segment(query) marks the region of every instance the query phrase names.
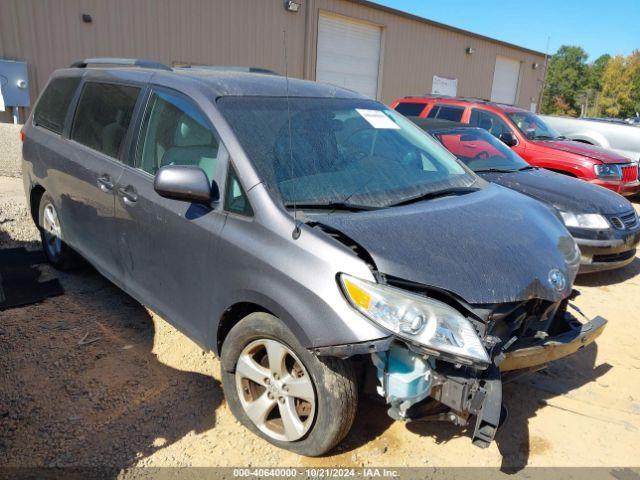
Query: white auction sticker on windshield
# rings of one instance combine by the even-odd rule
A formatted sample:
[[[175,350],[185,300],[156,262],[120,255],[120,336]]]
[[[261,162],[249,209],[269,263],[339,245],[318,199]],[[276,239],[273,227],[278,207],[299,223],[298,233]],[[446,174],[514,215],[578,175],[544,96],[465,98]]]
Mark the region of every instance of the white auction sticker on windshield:
[[[381,111],[376,110],[364,109],[356,109],[357,112],[372,126],[377,129],[400,129],[400,126],[398,125],[390,118]]]

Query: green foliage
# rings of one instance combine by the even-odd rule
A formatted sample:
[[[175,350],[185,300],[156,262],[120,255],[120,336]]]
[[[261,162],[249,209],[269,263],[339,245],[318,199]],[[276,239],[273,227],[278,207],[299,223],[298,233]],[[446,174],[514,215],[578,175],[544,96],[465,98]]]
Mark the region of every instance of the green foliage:
[[[631,100],[631,92],[632,88],[630,75],[630,71],[627,67],[626,60],[623,56],[619,55],[609,60],[602,77],[602,90],[599,105],[600,109],[605,116],[616,117],[622,116],[627,109]]]
[[[602,90],[600,102],[600,111],[607,116],[622,117],[622,118],[631,116],[640,110],[640,52],[636,51],[627,57],[619,56],[614,57],[608,62],[602,77]]]
[[[630,75],[632,84],[631,95],[630,110],[629,115],[634,116],[638,113],[640,113],[640,50],[636,50],[631,55],[629,61],[629,67],[631,71]]]
[[[605,54],[597,58],[592,64],[588,65],[588,89],[595,91],[599,91],[602,85],[601,84],[602,76],[609,60],[611,59],[611,55]]]
[[[545,89],[543,95],[542,109],[544,113],[575,116],[580,110],[578,99],[579,94],[584,91],[587,85],[587,68],[586,61],[589,55],[579,46],[562,46],[548,61]]]
[[[587,63],[588,56],[582,48],[575,46],[563,46],[549,59],[541,108],[543,113],[561,115],[577,116],[583,114],[590,116],[606,116],[626,118],[640,112],[640,51],[636,51],[626,57],[620,55],[613,57],[607,54],[601,56],[591,63]]]

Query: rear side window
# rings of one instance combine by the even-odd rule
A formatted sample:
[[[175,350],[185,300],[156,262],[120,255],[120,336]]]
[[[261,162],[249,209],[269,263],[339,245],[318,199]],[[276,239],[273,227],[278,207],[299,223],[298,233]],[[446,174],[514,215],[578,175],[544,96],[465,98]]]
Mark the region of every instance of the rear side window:
[[[66,113],[80,81],[80,77],[69,77],[67,78],[56,78],[51,81],[42,95],[37,105],[34,115],[34,123],[55,133],[61,134],[63,129]]]
[[[137,151],[137,167],[154,176],[163,165],[193,165],[198,166],[204,170],[210,180],[213,180],[220,152],[220,146],[219,141],[200,110],[189,100],[181,95],[162,91],[152,93],[145,114],[140,141]]]
[[[112,157],[116,158],[129,125],[140,89],[132,86],[87,82],[84,87],[79,101],[71,134],[72,139],[95,150]]]
[[[426,106],[426,104],[422,103],[403,102],[398,104],[395,108],[396,111],[403,115],[408,116],[419,116]]]
[[[464,111],[464,107],[449,106],[443,105],[439,105],[433,107],[429,113],[428,118],[436,118],[438,119],[456,122],[460,122]]]

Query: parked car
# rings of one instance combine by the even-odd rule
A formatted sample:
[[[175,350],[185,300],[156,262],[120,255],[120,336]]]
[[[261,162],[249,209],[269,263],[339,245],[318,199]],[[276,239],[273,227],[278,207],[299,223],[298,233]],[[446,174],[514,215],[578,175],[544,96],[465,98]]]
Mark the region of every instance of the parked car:
[[[630,117],[625,120],[628,123],[635,126],[640,126],[640,116],[633,116],[635,117]]]
[[[569,139],[611,150],[638,163],[640,159],[640,129],[621,120],[618,122],[604,121],[596,119],[576,118],[540,115],[544,122],[560,134]]]
[[[619,118],[609,117],[582,117],[580,118],[589,121],[593,121],[610,123],[626,125],[628,123],[624,120]]]
[[[418,111],[412,114],[421,118],[433,118],[465,123],[487,130],[509,146],[530,164],[575,177],[603,186],[623,195],[631,195],[640,192],[640,182],[638,178],[638,163],[609,150],[564,138],[535,114],[517,107],[475,99],[444,97],[439,96],[426,96],[422,97],[407,97],[396,100],[391,105],[397,112]],[[420,110],[420,104],[425,106]]]
[[[568,311],[580,252],[568,231],[548,208],[528,197],[482,180],[413,123],[379,103],[342,88],[272,75],[200,69],[174,69],[145,60],[84,60],[53,74],[23,129],[23,179],[32,215],[41,232],[45,254],[55,267],[68,267],[76,251],[122,289],[220,357],[222,384],[231,411],[247,428],[273,444],[306,455],[320,455],[339,443],[351,427],[366,372],[374,372],[392,417],[411,421],[426,407],[463,426],[474,415],[473,442],[484,447],[491,442],[499,425],[502,399],[501,373],[534,368],[583,348],[601,333],[607,321],[599,317],[582,324]]]
[[[620,195],[598,186],[530,165],[504,144],[485,130],[458,123],[429,119],[411,118],[416,124],[439,140],[446,148],[482,178],[532,197],[555,209],[581,250],[581,264],[579,273],[608,270],[623,267],[635,259],[637,245],[640,241],[640,222],[632,204]]]

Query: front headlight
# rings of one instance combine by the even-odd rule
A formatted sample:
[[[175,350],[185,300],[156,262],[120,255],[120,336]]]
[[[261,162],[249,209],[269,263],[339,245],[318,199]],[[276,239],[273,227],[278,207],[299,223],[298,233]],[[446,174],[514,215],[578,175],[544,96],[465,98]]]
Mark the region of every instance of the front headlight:
[[[603,179],[620,180],[622,177],[622,170],[620,165],[614,164],[598,164],[594,166],[594,171],[597,177]]]
[[[589,229],[608,229],[610,226],[605,217],[599,214],[579,214],[571,212],[565,212],[559,211],[566,226],[571,227]]]
[[[366,281],[341,273],[339,277],[344,294],[353,307],[375,323],[400,337],[436,350],[475,361],[490,363],[488,355],[471,323],[455,309],[440,301],[410,293],[400,289]]]

